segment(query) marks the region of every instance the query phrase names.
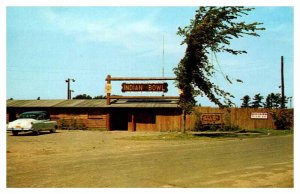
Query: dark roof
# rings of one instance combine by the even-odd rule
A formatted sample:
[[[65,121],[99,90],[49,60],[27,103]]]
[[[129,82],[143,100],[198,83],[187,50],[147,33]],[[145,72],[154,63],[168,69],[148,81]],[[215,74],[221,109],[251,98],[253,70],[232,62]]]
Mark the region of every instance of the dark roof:
[[[178,104],[178,100],[170,100],[164,99],[160,100],[156,99],[133,99],[127,100],[123,99],[121,100],[117,100],[111,103],[110,107],[115,108],[179,108]]]
[[[115,100],[111,100],[111,105],[106,105],[106,99],[74,99],[72,100],[7,100],[7,105],[6,103],[7,108],[33,108],[37,107],[48,108],[101,108],[178,108],[178,100],[172,100],[164,99],[160,100],[156,99],[132,99],[124,100],[126,99]]]
[[[82,108],[86,107],[90,108],[95,107],[95,108],[100,107],[104,107],[106,102],[105,99],[82,100],[76,100],[78,99],[74,100],[7,100],[7,107],[18,107],[20,108],[25,107],[23,108],[28,107],[32,108],[35,107],[45,107],[43,108],[49,107],[66,108],[70,107],[75,108]]]

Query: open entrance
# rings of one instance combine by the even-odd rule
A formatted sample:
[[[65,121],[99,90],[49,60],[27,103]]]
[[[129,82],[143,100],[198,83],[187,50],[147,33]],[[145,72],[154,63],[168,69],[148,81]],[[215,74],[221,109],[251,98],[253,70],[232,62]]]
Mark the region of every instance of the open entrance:
[[[128,129],[128,112],[126,110],[120,109],[115,109],[117,110],[112,110],[111,113],[110,120],[111,130],[116,130],[127,131]]]

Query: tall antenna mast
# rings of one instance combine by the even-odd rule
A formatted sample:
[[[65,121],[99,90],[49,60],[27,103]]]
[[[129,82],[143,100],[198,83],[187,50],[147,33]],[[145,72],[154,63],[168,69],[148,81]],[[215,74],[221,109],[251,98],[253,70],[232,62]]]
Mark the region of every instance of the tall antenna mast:
[[[164,79],[164,34],[163,36],[163,50],[162,63],[162,76]]]

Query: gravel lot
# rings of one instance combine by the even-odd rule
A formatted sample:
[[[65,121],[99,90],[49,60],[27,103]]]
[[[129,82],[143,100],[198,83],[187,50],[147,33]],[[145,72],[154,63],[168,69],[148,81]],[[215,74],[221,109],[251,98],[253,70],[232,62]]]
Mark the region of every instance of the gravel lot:
[[[43,133],[38,136],[27,134],[16,136],[7,133],[7,188],[50,188],[54,187],[63,188],[67,187],[78,188],[103,188],[156,187],[160,188],[169,187],[217,188],[222,187],[236,188],[253,187],[294,187],[293,160],[293,135],[253,138],[225,138],[221,139],[211,138],[188,139],[184,140],[131,140],[125,138],[135,136],[156,136],[162,133],[125,132],[75,131],[59,131],[55,133]]]

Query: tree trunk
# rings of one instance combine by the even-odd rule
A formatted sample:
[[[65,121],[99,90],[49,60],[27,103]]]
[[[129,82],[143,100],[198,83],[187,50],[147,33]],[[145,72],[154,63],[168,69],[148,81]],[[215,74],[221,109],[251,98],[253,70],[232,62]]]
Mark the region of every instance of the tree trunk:
[[[186,132],[186,112],[187,111],[183,110],[183,126],[181,132],[184,133]]]

